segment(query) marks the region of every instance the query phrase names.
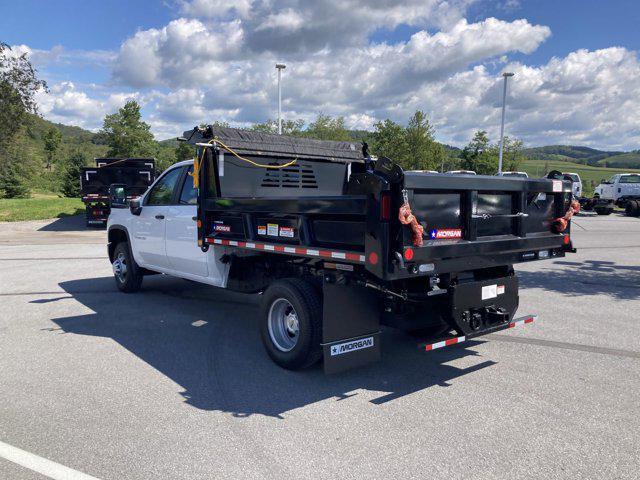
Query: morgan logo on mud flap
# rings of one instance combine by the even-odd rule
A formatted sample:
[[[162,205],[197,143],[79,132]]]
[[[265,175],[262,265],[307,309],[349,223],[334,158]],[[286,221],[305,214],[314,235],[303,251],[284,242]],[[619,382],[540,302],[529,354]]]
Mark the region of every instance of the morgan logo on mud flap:
[[[365,338],[331,346],[331,356],[339,355],[366,348],[374,347],[374,338],[372,337]]]

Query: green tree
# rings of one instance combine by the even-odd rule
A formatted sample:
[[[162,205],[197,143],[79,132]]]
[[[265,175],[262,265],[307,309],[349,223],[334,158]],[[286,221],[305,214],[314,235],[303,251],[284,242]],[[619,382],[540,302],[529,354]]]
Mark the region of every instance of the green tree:
[[[389,119],[374,124],[374,131],[370,137],[371,141],[370,149],[372,154],[379,156],[384,156],[389,158],[404,168],[409,167],[408,146],[406,136],[406,131],[400,124],[396,123]]]
[[[503,171],[518,171],[522,162],[525,159],[522,153],[523,147],[523,141],[515,138],[513,139],[507,136],[504,137],[503,160]]]
[[[140,107],[138,103],[133,100],[129,100],[117,113],[111,114],[106,116],[103,123],[103,128],[100,132],[109,147],[108,156],[113,157],[142,157],[155,156],[157,152],[157,148],[149,125],[141,120]]]
[[[347,141],[351,140],[349,133],[345,126],[345,122],[343,117],[338,117],[334,118],[330,116],[321,113],[316,118],[314,122],[310,123],[308,127],[304,132],[304,136],[311,138],[322,140]]]
[[[51,170],[51,165],[54,163],[55,157],[60,145],[62,138],[62,134],[57,128],[53,127],[45,133],[43,139],[44,143],[44,147],[46,154],[46,166],[47,170]]]
[[[5,43],[0,42],[0,196],[7,198],[24,196],[28,195],[28,190],[24,184],[23,177],[24,165],[21,165],[18,156],[11,152],[11,148],[19,132],[27,122],[29,112],[37,115],[37,107],[34,97],[35,93],[41,89],[46,90],[46,83],[37,78],[36,71],[31,64],[26,53],[19,56],[13,55],[9,46]]]
[[[488,136],[486,131],[477,131],[473,138],[463,150],[460,162],[460,168],[467,170],[472,170],[481,175],[492,175],[497,172],[498,162],[498,157],[496,148],[490,145]]]
[[[2,160],[0,163],[0,198],[24,198],[29,196],[29,191],[24,182],[24,178],[20,168],[19,162],[14,161]]]
[[[301,118],[296,120],[283,120],[282,125],[282,134],[290,136],[302,136],[303,132],[302,130],[305,122]],[[250,129],[255,131],[274,134],[277,134],[278,130],[278,125],[276,120],[268,119],[266,122],[254,124]]]
[[[179,142],[175,150],[175,161],[178,162],[188,159],[193,158],[195,154],[195,150],[192,145],[188,144],[189,143],[182,141],[184,142]]]
[[[405,134],[405,138],[407,149],[407,164],[404,168],[419,170],[433,170],[438,169],[445,159],[446,155],[443,146],[434,141],[434,129],[424,111],[417,110],[410,119],[406,128]]]
[[[79,197],[81,188],[80,185],[80,176],[82,172],[82,167],[87,166],[87,157],[82,151],[77,150],[65,161],[64,166],[61,170],[60,177],[61,191],[65,197]]]

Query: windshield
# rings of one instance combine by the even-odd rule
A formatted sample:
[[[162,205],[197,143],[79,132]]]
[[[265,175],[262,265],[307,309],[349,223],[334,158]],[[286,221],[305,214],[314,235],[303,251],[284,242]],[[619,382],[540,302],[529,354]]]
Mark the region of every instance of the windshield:
[[[640,183],[640,175],[624,175],[626,176],[621,176],[619,183]]]
[[[573,182],[580,182],[580,178],[579,175],[575,174],[563,174],[569,177]]]

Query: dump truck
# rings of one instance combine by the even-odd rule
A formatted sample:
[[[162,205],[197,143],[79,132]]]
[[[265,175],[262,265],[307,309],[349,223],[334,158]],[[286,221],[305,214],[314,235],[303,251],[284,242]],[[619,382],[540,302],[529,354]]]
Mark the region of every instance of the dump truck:
[[[533,322],[535,315],[516,316],[519,300],[515,264],[560,258],[575,250],[570,237],[571,218],[576,208],[570,180],[452,175],[405,171],[390,158],[370,156],[366,144],[313,140],[210,126],[185,132],[182,139],[197,147],[197,158],[171,166],[142,197],[115,206],[108,225],[108,250],[117,288],[126,293],[139,291],[145,274],[159,272],[239,292],[261,295],[260,327],[262,342],[270,358],[282,368],[299,369],[323,361],[326,373],[334,373],[373,362],[381,358],[381,327],[399,328],[418,336],[425,352],[451,345],[494,332]]]
[[[155,181],[155,159],[151,158],[95,158],[95,167],[82,167],[80,180],[82,200],[85,204],[86,218],[86,226],[106,226],[108,217],[111,211],[110,200],[114,196],[127,200],[138,197]]]

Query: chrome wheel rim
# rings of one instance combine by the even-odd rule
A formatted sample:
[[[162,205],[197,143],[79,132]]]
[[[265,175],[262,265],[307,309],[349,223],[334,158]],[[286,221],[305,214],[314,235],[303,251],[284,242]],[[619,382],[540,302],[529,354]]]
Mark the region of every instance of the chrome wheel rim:
[[[271,340],[278,350],[285,352],[291,351],[297,344],[299,337],[299,323],[297,313],[289,301],[283,298],[279,298],[272,303],[268,314],[268,329]]]
[[[127,271],[127,262],[124,253],[120,252],[114,260],[112,264],[113,271],[116,278],[120,283],[125,283],[126,279]]]

